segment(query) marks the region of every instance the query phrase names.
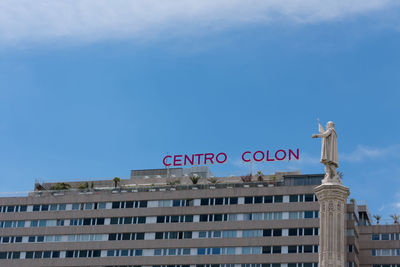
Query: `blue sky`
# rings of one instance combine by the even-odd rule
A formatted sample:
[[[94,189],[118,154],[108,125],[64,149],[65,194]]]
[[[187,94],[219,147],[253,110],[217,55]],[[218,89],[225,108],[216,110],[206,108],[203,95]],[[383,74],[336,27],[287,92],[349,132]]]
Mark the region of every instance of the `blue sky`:
[[[275,150],[281,148],[301,148],[301,159],[297,162],[266,163],[253,166],[253,171],[260,170],[267,174],[277,171],[299,170],[303,173],[322,173],[323,167],[319,162],[320,140],[311,139],[311,135],[317,132],[317,117],[325,124],[329,120],[335,121],[338,134],[340,170],[344,173],[344,184],[350,187],[352,198],[367,201],[372,214],[382,214],[389,222],[389,214],[400,213],[400,138],[399,134],[400,96],[400,6],[392,0],[319,1],[312,0],[250,1],[244,5],[241,1],[157,1],[73,1],[4,1],[0,5],[0,192],[18,192],[32,190],[35,181],[62,181],[120,177],[128,178],[130,169],[161,168],[163,155],[214,152],[225,152],[230,156],[227,164],[210,167],[215,176],[243,175],[249,172],[250,166],[241,163],[240,156],[244,150]]]

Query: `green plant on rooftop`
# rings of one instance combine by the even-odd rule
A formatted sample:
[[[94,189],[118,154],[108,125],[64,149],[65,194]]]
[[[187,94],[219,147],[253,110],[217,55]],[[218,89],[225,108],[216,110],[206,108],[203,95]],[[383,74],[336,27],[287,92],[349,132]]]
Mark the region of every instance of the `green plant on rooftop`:
[[[218,179],[213,177],[214,178],[211,178],[207,179],[209,183],[214,184],[215,184],[219,183]]]
[[[373,215],[373,217],[376,221],[376,224],[379,225],[381,217],[380,215]]]
[[[175,180],[166,182],[168,183],[166,184],[171,186],[175,185],[179,184],[182,182],[178,179]]]
[[[393,219],[394,222],[392,223],[397,224],[399,224],[400,215],[396,214],[393,214],[389,216]]]
[[[81,183],[78,187],[78,189],[82,190],[90,188],[89,187],[89,186],[88,182],[83,182],[85,183]]]
[[[200,179],[200,176],[196,174],[193,175],[188,178],[191,180],[192,184],[197,184]]]
[[[114,179],[113,177],[114,187],[115,188],[117,188],[118,184],[119,182],[120,184],[120,178],[119,177],[115,177]]]
[[[69,190],[71,187],[71,185],[67,183],[61,182],[63,183],[56,183],[55,185],[51,186],[51,190]]]
[[[251,182],[252,178],[252,174],[250,172],[250,174],[243,176],[241,176],[242,183],[243,182]]]

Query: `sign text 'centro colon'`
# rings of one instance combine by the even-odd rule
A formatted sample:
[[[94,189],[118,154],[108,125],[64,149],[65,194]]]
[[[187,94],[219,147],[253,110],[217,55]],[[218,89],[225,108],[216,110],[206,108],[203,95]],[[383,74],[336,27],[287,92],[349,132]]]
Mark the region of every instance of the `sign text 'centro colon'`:
[[[163,158],[163,164],[165,167],[174,166],[202,165],[213,164],[222,164],[227,162],[228,158],[227,153],[221,152],[216,154],[214,153],[188,154],[172,155],[168,155]],[[286,150],[285,149],[281,149],[274,151],[267,150],[265,151],[259,150],[254,152],[250,151],[246,151],[242,153],[241,158],[243,162],[268,162],[277,161],[290,160],[294,159],[299,160],[299,150],[298,148],[294,150],[290,149]]]

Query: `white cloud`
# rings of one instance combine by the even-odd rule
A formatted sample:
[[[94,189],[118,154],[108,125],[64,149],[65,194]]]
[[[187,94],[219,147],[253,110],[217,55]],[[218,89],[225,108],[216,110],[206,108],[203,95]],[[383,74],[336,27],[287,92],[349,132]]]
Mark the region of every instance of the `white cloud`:
[[[399,156],[400,154],[400,144],[397,144],[382,148],[376,148],[359,145],[353,152],[340,154],[339,158],[339,162],[341,160],[349,162],[360,162],[364,160],[373,159],[382,159],[389,156]]]
[[[249,23],[262,23],[266,24],[275,22],[310,23],[339,19],[353,15],[361,14],[392,7],[398,4],[393,0],[261,0],[174,0],[168,1],[160,0],[20,0],[0,0],[0,42],[9,44],[34,41],[59,40],[84,40],[88,41],[117,38],[145,38],[186,33],[206,32]]]

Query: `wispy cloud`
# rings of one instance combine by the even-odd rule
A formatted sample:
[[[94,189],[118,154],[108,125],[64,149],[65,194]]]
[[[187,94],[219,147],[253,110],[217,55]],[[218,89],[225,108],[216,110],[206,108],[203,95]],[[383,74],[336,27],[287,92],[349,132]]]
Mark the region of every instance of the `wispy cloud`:
[[[178,34],[188,34],[201,31],[212,31],[249,23],[262,23],[267,24],[282,21],[292,23],[317,23],[323,21],[333,20],[392,7],[398,4],[393,0],[321,0],[250,0],[246,1],[238,0],[176,0],[172,1],[156,0],[56,0],[1,0],[0,5],[0,42],[8,44],[17,42],[32,41],[42,41],[58,39],[77,40],[85,40],[89,41],[118,38],[145,38]]]
[[[400,154],[400,144],[397,144],[382,148],[373,147],[369,147],[361,145],[357,146],[357,147],[353,152],[340,154],[340,156],[339,160],[341,160],[349,162],[360,162],[364,160],[377,159],[381,159],[385,158],[389,156],[399,156]]]

